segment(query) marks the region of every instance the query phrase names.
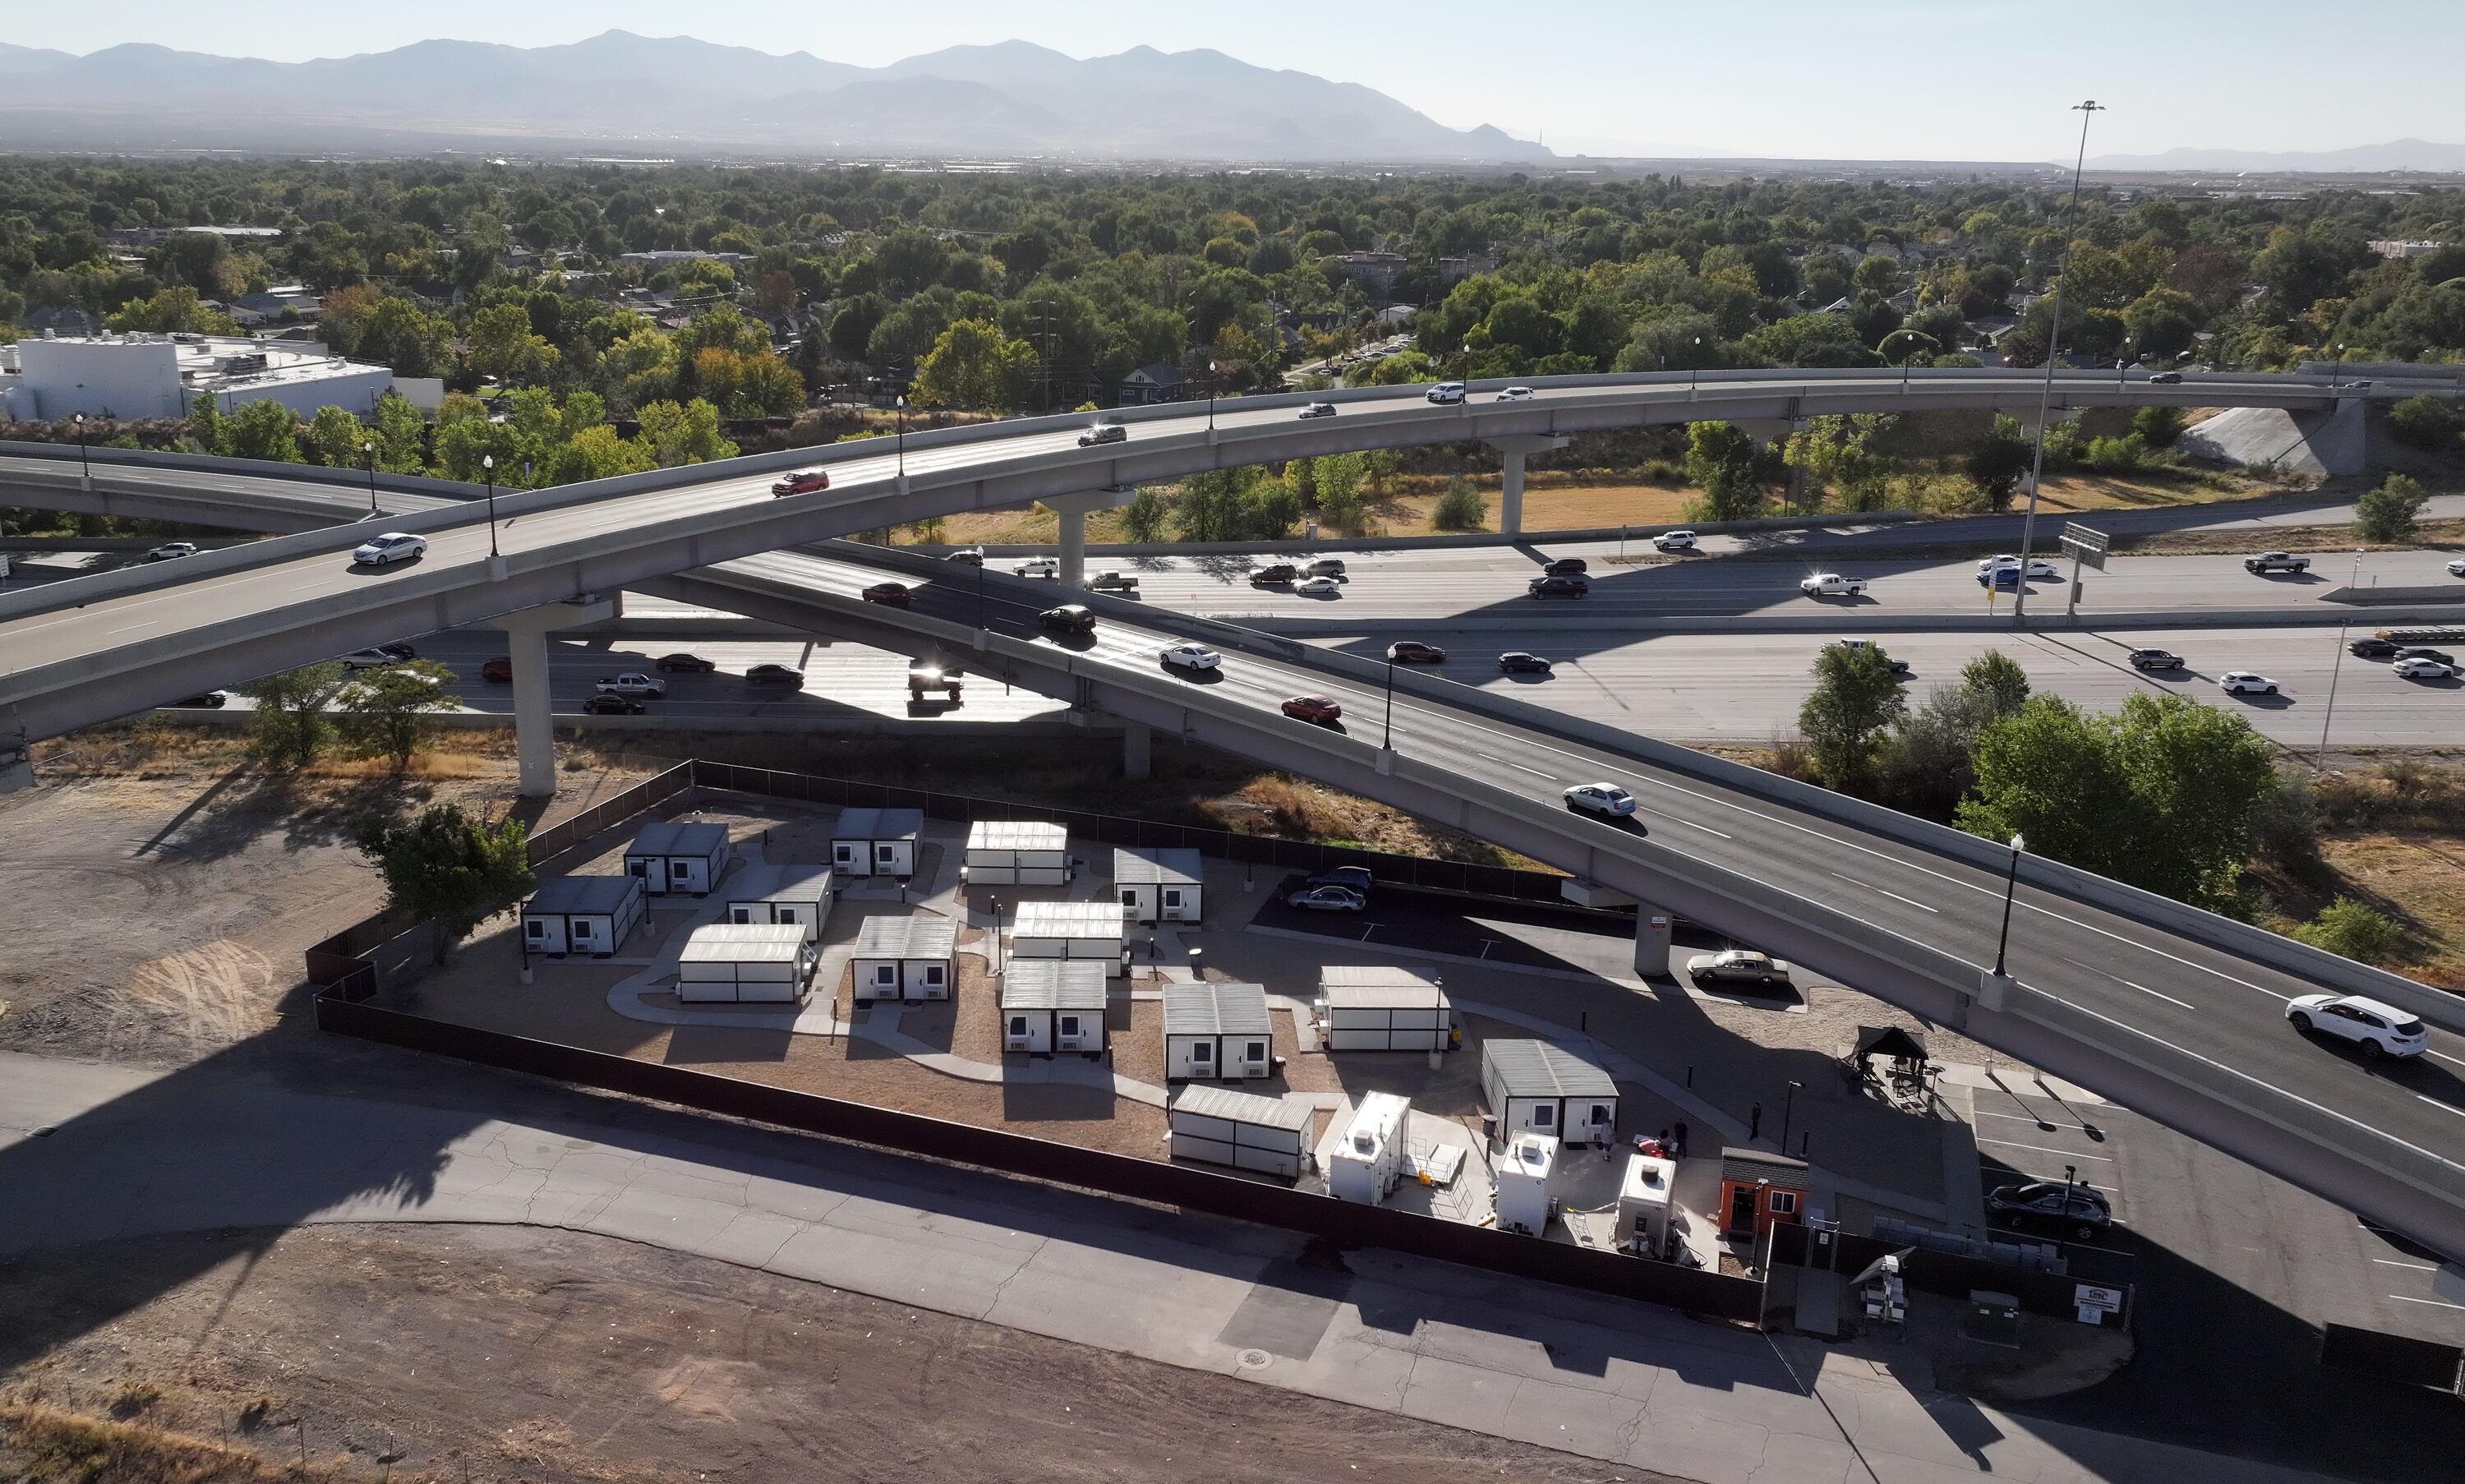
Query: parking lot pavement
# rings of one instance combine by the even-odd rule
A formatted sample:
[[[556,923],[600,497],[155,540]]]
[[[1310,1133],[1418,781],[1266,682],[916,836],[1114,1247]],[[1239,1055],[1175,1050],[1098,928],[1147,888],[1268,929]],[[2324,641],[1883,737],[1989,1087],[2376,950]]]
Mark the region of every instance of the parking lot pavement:
[[[1988,1070],[1971,1090],[1970,1113],[1984,1192],[2004,1185],[2072,1180],[2104,1196],[2118,1224],[2128,1225],[2131,1210],[2122,1148],[2106,1130],[2115,1111],[2100,1101],[2085,1101],[2078,1091],[2015,1069]],[[2057,1234],[2054,1229],[1988,1217],[1989,1228],[1998,1233],[2041,1241]]]
[[[1633,982],[1632,918],[1544,902],[1521,902],[1422,891],[1383,883],[1374,888],[1365,908],[1358,912],[1301,909],[1287,905],[1286,897],[1303,884],[1304,876],[1295,873],[1265,895],[1251,925],[1276,932],[1307,934],[1380,949],[1477,961],[1506,967]]]

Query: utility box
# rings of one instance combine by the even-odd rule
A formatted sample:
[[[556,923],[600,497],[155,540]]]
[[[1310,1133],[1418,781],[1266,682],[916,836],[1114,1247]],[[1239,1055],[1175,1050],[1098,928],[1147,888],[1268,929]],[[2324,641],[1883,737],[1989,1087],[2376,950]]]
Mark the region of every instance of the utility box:
[[[1665,1255],[1673,1208],[1673,1194],[1676,1162],[1636,1153],[1629,1156],[1619,1196],[1616,1217],[1616,1241],[1619,1247],[1656,1256]]]
[[[2017,1349],[2021,1343],[2022,1310],[2018,1298],[2011,1294],[1989,1291],[1971,1291],[1963,1313],[1961,1328],[1965,1337],[1979,1342]]]
[[[1560,1144],[1556,1138],[1543,1133],[1524,1133],[1514,1138],[1495,1168],[1497,1226],[1502,1230],[1518,1231],[1537,1236],[1545,1233],[1551,1213],[1550,1186]]]
[[[1342,1136],[1329,1157],[1328,1191],[1337,1198],[1366,1205],[1378,1205],[1401,1178],[1408,1158],[1409,1100],[1397,1095],[1374,1092],[1364,1094]]]

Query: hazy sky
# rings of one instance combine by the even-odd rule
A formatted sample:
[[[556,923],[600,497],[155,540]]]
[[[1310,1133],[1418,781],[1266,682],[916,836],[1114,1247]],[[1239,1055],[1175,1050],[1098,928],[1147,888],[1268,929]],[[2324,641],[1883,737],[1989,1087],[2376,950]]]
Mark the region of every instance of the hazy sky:
[[[125,41],[287,60],[375,51],[438,35],[526,46],[573,41],[611,27],[877,65],[948,45],[1023,38],[1081,57],[1145,44],[1167,51],[1210,46],[1250,62],[1370,85],[1457,127],[1486,122],[1564,151],[2036,161],[2069,156],[2082,97],[2106,102],[2090,141],[2091,155],[2194,147],[2321,149],[2410,138],[2465,140],[2454,68],[2465,49],[2465,0],[1412,0],[1382,6],[1265,0],[1161,6],[1150,0],[932,0],[922,5],[836,0],[732,0],[724,6],[678,7],[670,0],[433,0],[415,6],[334,5],[333,0],[116,0],[99,10],[12,0],[2,41],[84,53]]]

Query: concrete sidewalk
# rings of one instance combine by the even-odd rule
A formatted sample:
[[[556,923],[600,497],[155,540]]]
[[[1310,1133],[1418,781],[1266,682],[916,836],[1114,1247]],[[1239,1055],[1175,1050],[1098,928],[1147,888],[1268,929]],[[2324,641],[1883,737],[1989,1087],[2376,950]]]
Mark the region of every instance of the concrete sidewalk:
[[[558,1111],[515,1121],[433,1105],[298,1092],[249,1074],[144,1074],[0,1053],[0,1255],[147,1232],[379,1221],[531,1224],[638,1241],[1172,1363],[1720,1484],[1924,1484],[1987,1474],[2051,1484],[2166,1478],[2170,1484],[2290,1484],[2315,1475],[2009,1416],[1952,1396],[1913,1392],[1878,1365],[1654,1308],[1378,1251],[1325,1254],[1277,1229],[1188,1216],[453,1068],[438,1076],[498,1107],[515,1101]]]

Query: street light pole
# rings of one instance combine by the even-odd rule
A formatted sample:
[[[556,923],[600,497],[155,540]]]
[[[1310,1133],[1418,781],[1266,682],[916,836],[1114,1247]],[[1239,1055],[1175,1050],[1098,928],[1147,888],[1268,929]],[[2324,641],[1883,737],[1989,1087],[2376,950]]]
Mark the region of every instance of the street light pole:
[[[492,454],[483,455],[483,472],[486,477],[491,543],[490,557],[495,558],[500,555],[498,543],[497,518],[494,502],[494,480],[493,472],[495,460]]]
[[[1780,1150],[1783,1155],[1788,1154],[1788,1139],[1792,1124],[1794,1093],[1804,1085],[1796,1080],[1789,1080],[1786,1086],[1783,1131],[1780,1141]]]
[[[375,466],[375,448],[372,440],[364,441],[363,451],[368,480],[370,502],[370,518],[374,518],[379,514]]]
[[[1395,660],[1389,655],[1387,668],[1384,737],[1382,742],[1382,750],[1391,750],[1392,718]]]
[[[2324,708],[2321,741],[2315,756],[2315,770],[2324,769],[2324,755],[2328,744],[2334,706],[2343,659],[2346,652],[2346,637],[2350,623],[2350,608],[2342,618],[2332,666],[2331,684]],[[2354,559],[2352,575],[2349,579],[2349,587],[2359,587],[2362,551],[2357,549]]]
[[[73,422],[80,454],[81,480],[90,488],[91,476],[86,436],[86,416],[81,410],[73,414]]]
[[[2033,552],[2032,546],[2045,455],[2045,443],[2059,341],[2062,307],[2062,277],[2067,273],[2072,252],[2067,238],[2064,252],[2063,272],[2057,276],[2052,309],[2034,451],[2020,554],[2024,564]],[[2092,100],[2073,107],[2083,115],[2071,203],[2071,215],[2076,217],[2088,128],[2094,113],[2103,107]],[[2014,627],[2024,624],[2028,584],[2024,580],[2015,586]]]
[[[2010,840],[2010,856],[2006,896],[1993,975],[1997,979],[2005,978],[2008,937],[2016,887],[2017,868],[2025,847],[2023,835],[2016,833]]]
[[[2131,338],[2126,334],[2121,340],[2118,352],[2118,390],[2121,389],[2125,384],[2125,379],[2128,364],[2128,349]]]

